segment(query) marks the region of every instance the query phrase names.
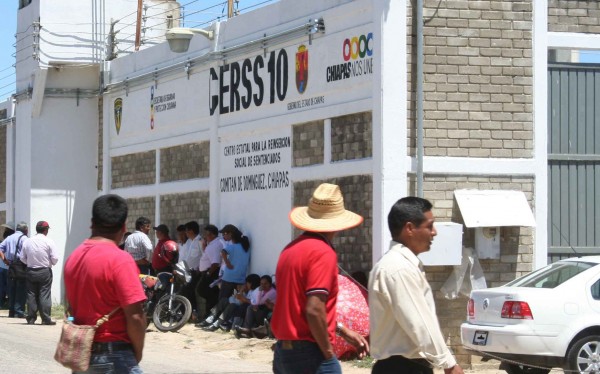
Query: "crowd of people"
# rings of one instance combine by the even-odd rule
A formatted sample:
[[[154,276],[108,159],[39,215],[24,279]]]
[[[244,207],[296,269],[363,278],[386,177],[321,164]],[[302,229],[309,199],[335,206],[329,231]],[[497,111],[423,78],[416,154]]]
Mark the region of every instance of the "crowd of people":
[[[250,258],[250,242],[235,225],[227,224],[220,230],[210,223],[202,228],[194,221],[178,226],[176,240],[171,239],[167,225],[154,226],[157,242],[153,248],[148,235],[152,227],[149,218],[138,217],[134,232],[126,236],[127,202],[118,195],[102,195],[95,200],[92,209],[91,237],[78,246],[65,262],[64,279],[69,311],[75,324],[94,325],[98,320],[107,319],[96,330],[88,372],[102,372],[108,363],[115,372],[140,373],[146,326],[143,304],[147,300],[138,275],[171,271],[178,261],[185,261],[191,270],[192,280],[185,293],[195,307],[197,327],[209,331],[234,331],[236,338],[275,336],[273,370],[277,374],[316,373],[341,373],[341,367],[336,356],[336,335],[352,347],[359,359],[369,353],[377,360],[372,372],[376,374],[395,372],[433,374],[433,367],[443,368],[446,374],[463,374],[462,370],[444,340],[437,317],[432,291],[417,255],[429,250],[436,233],[431,203],[423,198],[407,197],[397,200],[388,214],[388,224],[392,238],[389,251],[377,262],[369,276],[368,288],[369,332],[358,331],[343,323],[336,310],[338,299],[346,297],[339,277],[336,253],[332,243],[337,233],[361,225],[363,217],[345,209],[341,191],[337,185],[324,183],[316,188],[307,206],[294,208],[288,215],[292,225],[304,232],[281,251],[276,270],[277,287],[283,291],[278,295],[272,277],[268,275],[248,274]],[[9,317],[25,318],[32,325],[40,314],[42,324],[56,324],[50,318],[50,287],[52,283],[52,267],[57,261],[55,244],[47,236],[50,226],[45,220],[36,224],[36,235],[29,239],[27,226],[23,221],[13,228],[12,223],[5,224],[5,239],[0,245],[0,260],[8,267],[7,278]],[[19,275],[19,262],[24,266],[23,275]],[[0,298],[3,291],[0,277]]]
[[[193,309],[192,319],[197,327],[209,331],[221,330],[226,331],[234,330],[236,337],[269,337],[268,324],[276,298],[276,292],[271,277],[267,275],[248,274],[250,259],[250,241],[234,224],[224,225],[220,230],[213,224],[204,225],[203,230],[195,220],[178,226],[175,240],[171,239],[168,226],[162,224],[152,227],[150,219],[141,216],[135,220],[135,232],[125,232],[120,248],[131,255],[141,274],[155,275],[161,272],[170,272],[178,261],[185,261],[191,271],[192,281],[184,291],[184,295],[189,299]],[[153,228],[158,243],[153,247],[148,235]]]
[[[39,313],[42,325],[53,325],[57,323],[51,319],[51,309],[52,305],[51,292],[53,277],[52,268],[58,261],[56,245],[53,240],[47,237],[50,227],[47,221],[39,221],[36,225],[36,234],[30,237],[27,223],[19,222],[16,226],[12,221],[4,224],[3,240],[0,244],[0,304],[7,304],[9,312],[9,318],[25,318],[28,324],[33,325],[36,321]]]

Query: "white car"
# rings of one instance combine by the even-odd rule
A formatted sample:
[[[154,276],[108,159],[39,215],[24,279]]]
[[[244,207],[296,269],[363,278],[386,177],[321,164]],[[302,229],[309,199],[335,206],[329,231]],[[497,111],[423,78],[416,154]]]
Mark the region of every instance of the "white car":
[[[548,373],[552,366],[583,373],[600,373],[600,256],[589,256],[558,261],[500,287],[472,291],[467,310],[467,321],[461,325],[462,344],[472,353],[501,360],[503,369],[510,373]]]

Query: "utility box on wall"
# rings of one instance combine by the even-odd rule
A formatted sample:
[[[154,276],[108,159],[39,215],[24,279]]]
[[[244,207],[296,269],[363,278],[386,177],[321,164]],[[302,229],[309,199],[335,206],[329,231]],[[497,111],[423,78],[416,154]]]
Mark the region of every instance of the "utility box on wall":
[[[499,190],[455,190],[454,194],[466,227],[475,229],[475,248],[480,259],[500,259],[500,226],[520,226],[531,227],[535,226],[535,220],[525,195],[522,191]]]
[[[421,254],[418,256],[424,265],[436,266],[451,265],[460,265],[462,258],[462,244],[463,226],[464,225],[452,222],[435,222],[434,226],[438,234],[435,236],[429,251]]]
[[[500,259],[500,227],[476,227],[475,230],[475,246],[477,253],[479,259]]]

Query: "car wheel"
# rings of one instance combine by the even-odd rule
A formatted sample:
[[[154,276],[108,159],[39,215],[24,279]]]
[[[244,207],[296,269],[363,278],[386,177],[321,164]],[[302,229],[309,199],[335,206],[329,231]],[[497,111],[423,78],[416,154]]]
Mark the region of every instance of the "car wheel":
[[[600,372],[600,336],[596,335],[591,335],[582,338],[575,342],[569,351],[567,357],[567,362],[569,366],[569,369],[578,372]]]
[[[510,374],[548,374],[550,371],[550,369],[543,369],[531,367],[523,365],[520,365],[503,362],[499,368],[503,370]]]

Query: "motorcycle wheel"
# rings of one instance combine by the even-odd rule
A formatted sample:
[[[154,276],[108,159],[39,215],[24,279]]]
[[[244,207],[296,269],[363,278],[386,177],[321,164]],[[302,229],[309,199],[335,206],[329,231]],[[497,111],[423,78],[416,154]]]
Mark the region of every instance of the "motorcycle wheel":
[[[158,302],[154,311],[152,320],[157,329],[162,332],[175,332],[182,328],[188,321],[191,315],[192,309],[190,301],[182,295],[164,295]],[[169,302],[171,299],[171,307],[169,310]]]

